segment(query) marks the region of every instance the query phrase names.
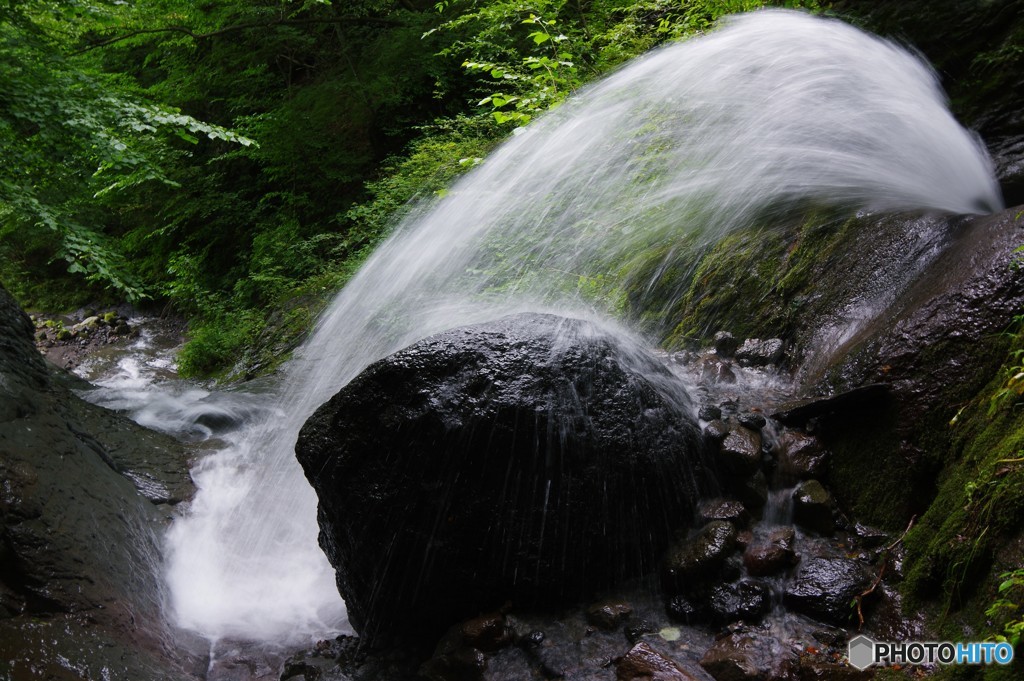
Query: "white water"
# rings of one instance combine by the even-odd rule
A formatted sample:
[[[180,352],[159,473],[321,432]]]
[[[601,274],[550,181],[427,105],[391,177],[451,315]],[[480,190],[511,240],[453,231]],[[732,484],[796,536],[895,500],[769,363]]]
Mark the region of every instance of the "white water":
[[[513,138],[458,184],[437,205],[405,221],[341,293],[288,369],[279,404],[285,415],[256,424],[227,449],[203,461],[193,474],[200,489],[187,515],[176,520],[167,538],[167,576],[176,623],[212,639],[234,637],[284,643],[345,630],[345,609],[336,592],[331,569],[316,545],[316,499],[293,457],[297,431],[312,412],[369,363],[433,332],[525,309],[547,308],[585,317],[608,312],[617,300],[609,292],[633,271],[638,253],[657,248],[669,255],[678,243],[709,243],[730,229],[749,225],[797,200],[879,211],[922,208],[959,214],[997,209],[1002,203],[985,150],[951,117],[932,71],[912,54],[840,23],[776,10],[740,17],[706,38],[663,48],[615,73]]]

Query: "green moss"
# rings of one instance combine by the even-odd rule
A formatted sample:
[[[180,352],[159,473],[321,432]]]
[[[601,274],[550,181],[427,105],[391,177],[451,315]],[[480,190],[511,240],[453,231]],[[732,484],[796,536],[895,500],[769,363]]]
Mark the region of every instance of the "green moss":
[[[782,222],[767,218],[764,225],[730,233],[714,244],[702,245],[698,242],[659,244],[632,260],[626,285],[629,314],[649,332],[660,336],[669,350],[706,341],[718,330],[727,330],[740,337],[787,337],[793,333],[799,322],[805,296],[814,285],[818,274],[842,243],[851,238],[851,230],[837,229],[829,214],[808,207],[802,216]]]
[[[950,607],[957,607],[978,583],[988,568],[995,548],[1018,531],[1024,516],[1024,419],[1016,409],[1007,409],[989,418],[987,397],[1001,385],[1001,378],[990,384],[982,396],[957,418],[953,460],[940,484],[937,496],[907,539],[908,557],[907,585],[911,593],[925,597],[943,594]]]

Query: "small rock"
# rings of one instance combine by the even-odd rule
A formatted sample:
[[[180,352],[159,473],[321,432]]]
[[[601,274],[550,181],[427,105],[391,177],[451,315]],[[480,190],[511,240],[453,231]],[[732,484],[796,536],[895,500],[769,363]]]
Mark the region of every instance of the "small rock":
[[[81,322],[72,326],[71,331],[77,334],[86,334],[90,333],[98,328],[100,324],[100,318],[94,315],[88,317]]]
[[[719,407],[712,405],[703,405],[698,412],[698,418],[703,421],[714,421],[720,419],[722,416],[722,411]]]
[[[115,311],[111,311],[104,314],[101,319],[103,323],[110,326],[114,326],[118,316]]]
[[[132,330],[127,323],[123,322],[119,322],[114,328],[114,333],[121,336],[126,336],[130,334]]]
[[[746,339],[736,352],[736,358],[743,366],[762,366],[777,365],[783,358],[784,345],[782,339],[769,339],[765,340],[755,339]]]
[[[522,647],[529,648],[538,647],[542,645],[546,638],[546,634],[540,630],[533,630],[518,640],[518,644]]]
[[[742,503],[734,500],[720,499],[713,499],[700,503],[698,510],[699,516],[702,522],[706,523],[716,520],[724,520],[733,523],[737,528],[747,526],[750,521],[750,517]]]
[[[658,632],[658,627],[647,620],[641,620],[628,624],[624,628],[624,633],[629,644],[635,644],[641,640],[643,636],[653,633]]]
[[[794,529],[786,527],[773,530],[764,541],[756,542],[747,548],[743,557],[743,561],[748,573],[753,576],[768,576],[792,567],[797,561],[796,555],[793,549],[795,534]]]
[[[713,383],[723,383],[728,384],[735,383],[736,379],[736,375],[732,368],[731,362],[727,361],[717,360],[709,357],[704,360],[701,367],[701,377],[704,382]]]
[[[739,341],[731,333],[724,331],[720,331],[714,335],[714,347],[717,354],[724,358],[730,358],[734,356],[739,346]]]
[[[587,609],[586,616],[588,623],[607,631],[613,630],[628,618],[633,612],[632,606],[625,602],[614,600],[605,600],[592,605]]]
[[[512,639],[504,616],[500,613],[492,613],[469,620],[461,625],[461,632],[465,644],[485,652],[493,652],[510,645]]]
[[[786,588],[783,600],[787,607],[825,622],[844,624],[850,621],[856,612],[850,603],[866,588],[867,576],[860,564],[845,558],[805,558],[793,579]]]
[[[736,543],[737,547],[745,551],[754,541],[754,535],[752,531],[747,529],[741,531],[737,534]]]
[[[828,454],[823,448],[816,437],[796,431],[786,430],[780,437],[778,451],[779,468],[781,472],[803,479],[815,478],[824,475],[827,466]]]
[[[715,444],[721,443],[729,433],[729,427],[724,421],[718,420],[713,420],[704,427],[703,433],[706,439]]]
[[[717,585],[711,589],[708,601],[708,610],[713,620],[723,624],[734,622],[741,620],[751,623],[758,621],[771,610],[771,593],[769,588],[760,582],[749,580],[743,580],[739,582]]]
[[[699,606],[685,596],[678,595],[669,599],[666,605],[666,611],[669,617],[675,621],[684,624],[690,625],[696,623],[704,618],[703,611]]]
[[[698,534],[687,540],[675,544],[669,549],[666,561],[666,574],[669,584],[678,589],[682,589],[717,573],[734,549],[737,530],[731,523],[724,521],[713,521],[700,530]]]
[[[794,521],[801,526],[824,535],[830,535],[835,528],[832,512],[832,497],[817,480],[808,480],[801,483],[795,488],[792,496]]]
[[[739,426],[731,431],[722,442],[720,449],[720,456],[727,469],[736,474],[746,476],[752,474],[760,468],[762,457],[761,447],[763,442],[759,433],[743,426]]]
[[[662,655],[645,642],[638,643],[624,656],[616,663],[616,680],[621,681],[694,681],[694,677],[682,670],[676,663]]]
[[[797,655],[786,646],[779,645],[778,641],[768,633],[754,628],[740,627],[716,641],[700,660],[700,665],[718,681],[765,681],[766,679],[789,678],[788,671],[797,663]]]
[[[752,430],[758,431],[765,427],[767,423],[766,417],[761,413],[753,411],[740,413],[737,417],[738,422],[743,426]]]

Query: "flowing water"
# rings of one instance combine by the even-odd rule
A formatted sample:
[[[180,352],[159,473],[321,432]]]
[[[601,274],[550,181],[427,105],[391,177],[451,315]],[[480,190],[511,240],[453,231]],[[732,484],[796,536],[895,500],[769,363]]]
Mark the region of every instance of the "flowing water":
[[[677,247],[713,243],[729,230],[759,224],[797,203],[876,211],[920,208],[953,213],[979,213],[999,208],[1001,200],[984,147],[952,118],[933,72],[912,53],[839,22],[783,11],[766,11],[735,18],[707,37],[657,50],[589,88],[506,143],[434,205],[405,220],[336,299],[286,370],[275,414],[257,421],[193,471],[199,491],[186,514],[176,519],[168,535],[166,572],[174,621],[210,639],[239,638],[277,643],[295,642],[346,630],[345,609],[335,588],[332,570],[317,546],[316,499],[293,456],[297,432],[311,413],[371,362],[432,333],[518,311],[544,309],[593,318],[615,313],[626,284],[643,291],[646,282],[637,280],[638,263],[670,257]]]

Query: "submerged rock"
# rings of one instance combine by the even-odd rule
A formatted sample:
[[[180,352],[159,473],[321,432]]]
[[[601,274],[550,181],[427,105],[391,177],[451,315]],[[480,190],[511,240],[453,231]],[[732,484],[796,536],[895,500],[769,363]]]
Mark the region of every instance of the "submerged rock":
[[[424,633],[503,602],[559,604],[587,597],[601,589],[650,572],[668,545],[674,529],[686,523],[702,482],[701,440],[682,387],[660,363],[636,347],[586,322],[548,315],[526,314],[434,335],[370,366],[309,419],[299,437],[296,454],[318,495],[321,544],[334,567],[353,625],[367,637]]]

